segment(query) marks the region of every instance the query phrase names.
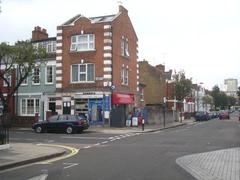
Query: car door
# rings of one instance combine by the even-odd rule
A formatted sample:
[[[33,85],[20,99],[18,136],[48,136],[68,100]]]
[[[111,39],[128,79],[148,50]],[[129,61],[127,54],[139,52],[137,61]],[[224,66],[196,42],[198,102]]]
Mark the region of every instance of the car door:
[[[57,127],[59,131],[65,131],[65,130],[67,126],[67,122],[68,124],[67,119],[68,118],[67,115],[61,115],[60,114],[59,119],[58,127]]]
[[[51,116],[47,121],[47,131],[56,131],[57,129],[59,117],[59,115],[53,115],[55,116]]]

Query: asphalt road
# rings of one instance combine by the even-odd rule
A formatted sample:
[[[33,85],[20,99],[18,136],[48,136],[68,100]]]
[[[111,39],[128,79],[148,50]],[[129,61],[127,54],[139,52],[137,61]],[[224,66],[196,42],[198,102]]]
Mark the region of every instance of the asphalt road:
[[[61,179],[69,179],[78,180],[78,179],[91,180],[144,180],[148,179],[153,180],[158,179],[175,180],[189,180],[194,179],[192,176],[176,164],[176,159],[185,155],[235,147],[240,147],[240,124],[233,114],[230,120],[220,120],[216,119],[191,125],[174,128],[151,133],[123,135],[116,137],[117,135],[89,133],[71,135],[59,134],[37,134],[30,132],[15,132],[11,134],[11,140],[15,142],[62,144],[80,149],[79,153],[72,157],[54,162],[50,164],[41,164],[37,163],[1,172],[0,173],[0,180],[29,180],[33,180],[37,178],[58,180]]]

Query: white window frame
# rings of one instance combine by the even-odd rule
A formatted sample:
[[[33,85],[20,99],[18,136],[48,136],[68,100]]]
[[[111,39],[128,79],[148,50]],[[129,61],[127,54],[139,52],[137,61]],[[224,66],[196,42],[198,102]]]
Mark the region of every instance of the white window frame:
[[[40,85],[40,73],[41,75],[40,70],[41,70],[40,67],[35,67],[33,70],[32,83],[34,85]],[[39,82],[37,83],[35,83],[35,77],[38,76]],[[38,75],[35,75],[35,72],[37,68],[38,70]]]
[[[93,34],[83,34],[81,35],[76,35],[71,37],[71,40],[70,51],[90,51],[95,50],[95,35]],[[85,41],[81,41],[81,38],[85,38],[84,37],[88,39]],[[84,44],[88,47],[84,48],[81,48],[81,44],[82,46]]]
[[[121,48],[121,56],[128,57],[130,56],[129,51],[129,46],[128,39],[123,36],[122,35],[121,42],[121,46],[120,44]]]
[[[35,113],[39,113],[40,111],[40,99],[38,98],[23,98],[22,100],[21,98],[20,110],[20,114],[23,116],[35,116]],[[33,113],[28,113],[30,106],[28,108],[28,100],[31,101],[33,101]],[[23,112],[23,101],[25,101],[25,112]]]
[[[71,75],[70,73],[71,79],[71,83],[94,83],[95,81],[94,82],[95,78],[95,64],[90,63],[86,63],[84,64],[72,64],[71,67]],[[91,65],[89,64],[93,65],[93,80],[89,80],[87,79],[88,77],[88,65]],[[77,74],[78,78],[77,76],[77,81],[73,81],[73,76],[72,67],[73,65],[77,65],[78,66],[77,70]],[[85,81],[80,81],[80,76],[81,74],[85,74]],[[84,72],[80,72],[80,66],[82,66],[85,65],[85,67],[86,71]]]
[[[45,72],[45,84],[53,84],[54,82],[54,66],[50,65],[48,65],[47,67],[46,65]],[[48,69],[49,68],[53,69],[51,70],[52,72],[51,77],[52,75],[52,82],[48,82],[48,76],[49,78]]]
[[[124,37],[122,37],[121,42],[121,55],[124,56],[125,54],[125,44],[124,46],[125,42]]]
[[[21,86],[27,86],[28,84],[28,77],[25,77],[27,78],[23,80],[21,84]],[[24,69],[22,68],[21,70],[23,74],[24,72],[23,71]]]
[[[12,76],[10,75],[6,77],[6,74],[4,74],[4,76],[7,80],[8,78],[8,81],[11,88],[11,86]],[[6,87],[7,87],[7,84],[5,80],[3,80],[3,86]]]
[[[121,77],[120,75],[121,79],[121,84],[124,85],[129,85],[129,72],[128,68],[126,68],[122,67],[121,72]]]

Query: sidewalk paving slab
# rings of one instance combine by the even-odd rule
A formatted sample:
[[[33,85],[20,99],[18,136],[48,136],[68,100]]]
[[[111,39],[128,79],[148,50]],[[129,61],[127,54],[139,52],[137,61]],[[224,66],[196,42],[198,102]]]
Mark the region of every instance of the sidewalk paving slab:
[[[10,148],[8,149],[0,150],[0,171],[3,170],[19,166],[41,161],[59,156],[60,156],[66,153],[66,150],[62,149],[63,148],[58,148],[43,146],[39,146],[35,144],[29,143],[10,143]]]

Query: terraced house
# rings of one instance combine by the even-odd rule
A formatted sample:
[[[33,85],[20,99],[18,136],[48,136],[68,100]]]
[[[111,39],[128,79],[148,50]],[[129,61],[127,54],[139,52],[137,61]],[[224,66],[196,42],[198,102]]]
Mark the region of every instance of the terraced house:
[[[17,115],[23,118],[19,118],[22,120],[24,119],[28,119],[33,117],[37,114],[41,119],[46,119],[47,113],[48,111],[55,112],[56,102],[55,92],[56,88],[55,77],[56,77],[55,73],[56,69],[56,37],[49,38],[46,30],[41,28],[41,27],[36,26],[32,32],[32,42],[33,46],[38,47],[40,46],[46,48],[47,56],[46,60],[34,69],[33,68],[32,76],[28,77],[21,85],[16,94],[16,101]]]

